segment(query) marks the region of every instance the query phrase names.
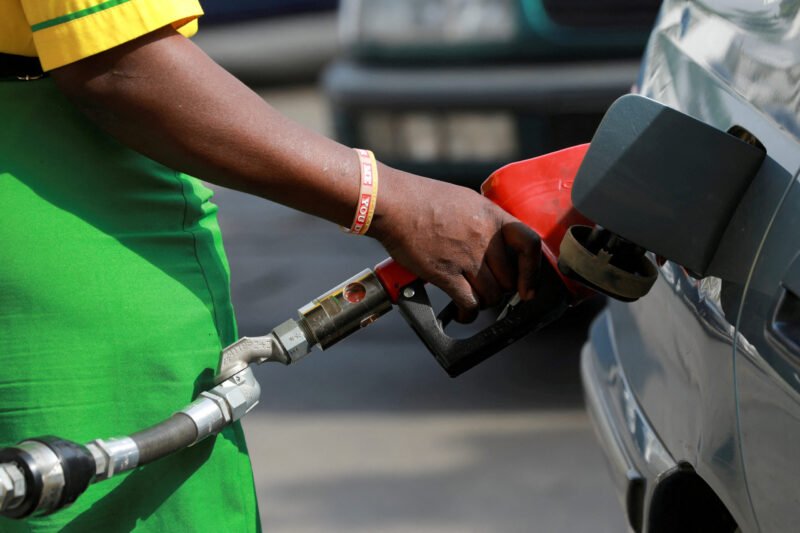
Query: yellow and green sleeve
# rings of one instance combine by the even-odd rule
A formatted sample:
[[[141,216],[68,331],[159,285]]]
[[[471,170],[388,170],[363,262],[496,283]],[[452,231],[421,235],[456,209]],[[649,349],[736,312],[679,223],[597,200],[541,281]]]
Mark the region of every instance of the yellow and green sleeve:
[[[197,32],[196,18],[204,14],[198,0],[22,0],[22,7],[29,25],[35,50],[45,71],[54,69],[107,50],[165,26],[171,25],[187,37]]]

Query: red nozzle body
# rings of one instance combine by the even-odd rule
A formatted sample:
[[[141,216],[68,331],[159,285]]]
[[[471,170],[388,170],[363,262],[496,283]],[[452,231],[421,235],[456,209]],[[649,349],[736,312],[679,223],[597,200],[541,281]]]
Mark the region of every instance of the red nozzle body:
[[[418,277],[403,267],[392,258],[387,258],[373,268],[376,275],[386,291],[392,303],[396,305],[402,289],[418,279]]]
[[[560,274],[557,264],[560,246],[566,232],[573,225],[593,225],[593,223],[574,209],[571,199],[572,185],[590,144],[582,144],[534,158],[509,164],[494,172],[483,184],[481,188],[483,195],[530,227],[540,235],[543,255],[552,265],[576,303],[593,295],[594,291]]]

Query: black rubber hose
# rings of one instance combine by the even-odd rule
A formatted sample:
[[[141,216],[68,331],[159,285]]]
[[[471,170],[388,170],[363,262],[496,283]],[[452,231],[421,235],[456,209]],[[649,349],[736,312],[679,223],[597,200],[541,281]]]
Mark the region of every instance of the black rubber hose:
[[[138,432],[130,436],[136,444],[139,450],[139,466],[147,464],[190,446],[197,437],[197,429],[192,419],[183,413],[177,413],[163,422]]]

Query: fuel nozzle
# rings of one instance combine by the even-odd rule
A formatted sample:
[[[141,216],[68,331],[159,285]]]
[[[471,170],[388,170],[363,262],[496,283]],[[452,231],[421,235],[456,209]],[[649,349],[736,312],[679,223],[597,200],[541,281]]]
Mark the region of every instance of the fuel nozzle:
[[[300,326],[305,330],[310,345],[318,345],[324,350],[356,331],[370,324],[392,309],[392,302],[377,275],[371,269],[367,269],[313,300],[298,310]]]
[[[647,294],[657,279],[657,271],[655,266],[646,256],[647,250],[600,226],[590,226],[576,225],[569,228],[561,243],[557,269],[564,275],[613,298],[628,302],[634,301]]]
[[[259,337],[244,337],[223,349],[215,381],[218,384],[230,378],[248,367],[252,363],[259,364],[270,361],[289,365],[308,355],[314,346],[318,346],[323,350],[371,323],[392,309],[392,302],[377,275],[370,269],[366,269],[311,301],[299,309],[297,318],[287,320],[276,327],[267,335]]]

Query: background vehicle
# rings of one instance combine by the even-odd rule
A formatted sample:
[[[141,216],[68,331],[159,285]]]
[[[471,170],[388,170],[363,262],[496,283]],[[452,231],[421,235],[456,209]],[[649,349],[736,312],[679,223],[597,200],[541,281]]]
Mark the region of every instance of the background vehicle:
[[[336,9],[339,0],[242,0],[235,2],[228,2],[224,0],[205,0],[202,5],[205,14],[203,20],[203,24],[217,24],[266,17],[299,13],[313,11],[322,11]]]
[[[721,276],[698,279],[669,261],[660,268],[660,278],[649,296],[633,304],[611,303],[595,322],[582,356],[582,373],[589,409],[608,458],[632,528],[637,531],[794,531],[800,518],[800,467],[795,454],[800,437],[800,214],[800,114],[798,110],[797,76],[800,71],[800,41],[796,32],[800,2],[741,3],[730,0],[665,1],[649,42],[639,80],[639,92],[765,149],[766,159],[725,229],[714,259]]]
[[[657,11],[658,0],[568,0],[343,0],[340,9],[340,26],[346,54],[328,70],[324,85],[332,106],[336,135],[346,145],[371,147],[382,161],[423,175],[478,183],[502,164],[588,141],[608,105],[634,84],[641,52]]]
[[[222,0],[203,0],[202,4],[205,14],[200,21],[200,31],[194,40],[213,59],[245,82],[255,86],[292,83],[307,83],[316,79],[323,66],[333,59],[339,48],[335,25],[338,0],[244,0],[233,2]]]

